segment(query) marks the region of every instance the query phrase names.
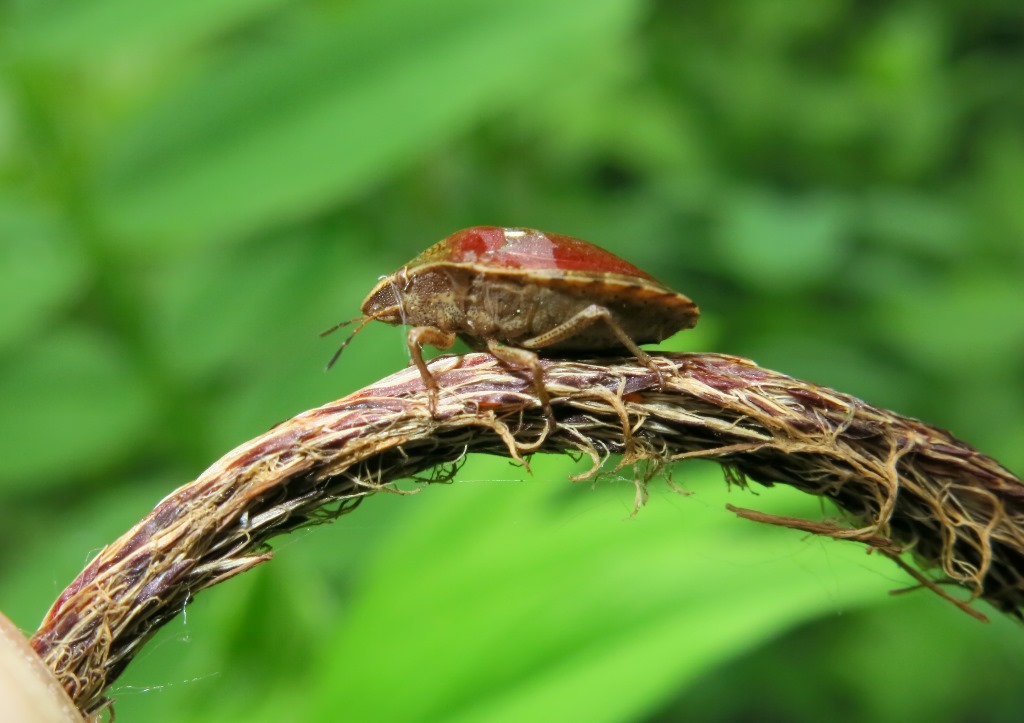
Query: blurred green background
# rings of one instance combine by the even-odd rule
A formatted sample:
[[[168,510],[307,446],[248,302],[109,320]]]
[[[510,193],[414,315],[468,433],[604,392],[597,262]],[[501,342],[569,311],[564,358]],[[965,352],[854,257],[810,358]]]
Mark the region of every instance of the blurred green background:
[[[628,258],[699,301],[700,327],[668,341],[665,349],[731,352],[948,428],[1020,473],[1024,470],[1024,14],[1018,0],[864,3],[847,0],[737,0],[713,4],[596,0],[558,2],[186,0],[176,2],[13,0],[0,7],[0,535],[0,607],[27,631],[94,552],[229,449],[295,413],[346,394],[407,363],[402,332],[382,325],[367,329],[330,374],[322,370],[340,338],[318,339],[317,332],[353,314],[375,279],[457,228],[481,223],[532,226],[586,238]],[[795,721],[1017,721],[1023,708],[1024,635],[1003,617],[983,626],[931,594],[887,595],[909,582],[893,565],[859,548],[736,520],[724,502],[789,514],[828,516],[833,511],[788,490],[728,493],[713,464],[678,466],[672,477],[691,497],[655,485],[650,504],[632,521],[630,481],[570,486],[571,460],[537,459],[532,478],[502,459],[469,460],[456,482],[407,497],[380,495],[340,522],[276,541],[276,561],[204,594],[149,645],[114,689],[120,720]]]

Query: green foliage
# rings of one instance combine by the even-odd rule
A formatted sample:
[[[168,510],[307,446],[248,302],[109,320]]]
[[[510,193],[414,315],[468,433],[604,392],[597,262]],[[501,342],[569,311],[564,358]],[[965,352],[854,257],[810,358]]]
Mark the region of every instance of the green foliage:
[[[284,3],[271,0],[190,0],[151,7],[121,0],[21,0],[0,8],[0,488],[0,608],[27,630],[93,552],[228,449],[298,411],[341,396],[407,363],[400,331],[369,327],[329,375],[321,371],[337,340],[320,341],[316,332],[354,314],[373,281],[456,228],[479,223],[533,226],[580,236],[617,252],[695,298],[704,312],[699,328],[668,340],[664,348],[731,352],[949,428],[1020,473],[1024,470],[1024,43],[1024,10],[1008,1],[865,4],[844,0],[744,1],[701,5],[633,0],[484,2],[480,0]],[[724,501],[786,514],[832,514],[786,490],[726,494],[715,467],[683,466],[673,474],[694,496],[661,492],[631,521],[631,482],[572,488],[563,460],[537,460],[533,478],[499,460],[473,459],[453,485],[408,498],[380,496],[337,524],[279,540],[277,561],[205,594],[151,644],[114,692],[129,720],[511,720],[567,718],[586,720],[1015,720],[1023,703],[1013,672],[1024,663],[1016,631],[1000,618],[987,628],[923,593],[891,601],[884,592],[908,583],[892,565],[843,546],[736,520],[722,509]]]

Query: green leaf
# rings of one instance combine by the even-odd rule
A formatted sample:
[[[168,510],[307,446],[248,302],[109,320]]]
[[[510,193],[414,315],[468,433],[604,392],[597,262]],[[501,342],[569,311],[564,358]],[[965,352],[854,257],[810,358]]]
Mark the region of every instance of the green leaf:
[[[88,474],[124,457],[150,429],[154,416],[153,405],[140,380],[117,351],[97,333],[81,328],[69,328],[53,334],[7,361],[0,370],[0,395],[5,409],[0,419],[0,489],[23,490],[37,486],[42,482],[53,486],[67,483],[69,469],[77,476]]]
[[[67,230],[55,214],[12,194],[7,197],[0,196],[0,320],[0,350],[51,324],[52,316],[83,290],[88,277],[88,268],[85,261],[69,241]]]
[[[791,197],[759,191],[736,193],[721,216],[719,238],[723,264],[739,277],[754,287],[789,291],[826,282],[844,260],[847,247],[850,215],[848,206],[842,197],[825,193]]]
[[[302,217],[349,199],[484,118],[526,101],[538,91],[537,79],[552,87],[572,80],[567,71],[583,68],[588,58],[617,45],[632,13],[632,1],[483,3],[472,0],[443,0],[432,3],[379,2],[357,4],[337,22],[286,28],[241,53],[198,73],[194,82],[166,98],[124,131],[103,172],[102,207],[111,225],[125,239],[173,240],[223,238]]]
[[[894,187],[868,193],[865,198],[861,222],[867,234],[890,253],[900,249],[929,258],[952,259],[967,252],[971,242],[969,228],[962,209],[951,199],[934,194],[910,193]]]
[[[531,720],[569,715],[587,721],[633,720],[713,667],[804,619],[882,597],[888,582],[869,569],[860,549],[847,561],[830,556],[826,574],[809,572],[799,553],[818,548],[790,532],[740,521],[721,509],[723,483],[718,467],[683,467],[675,478],[702,490],[689,498],[660,490],[634,520],[628,520],[634,492],[629,478],[595,491],[565,488],[570,467],[562,460],[535,460],[535,477],[524,483],[499,483],[511,475],[506,463],[473,459],[459,474],[468,490],[429,490],[416,499],[417,516],[388,535],[331,640],[324,647],[316,698],[356,719],[409,720]],[[813,516],[821,514],[814,499],[775,489],[755,506]],[[327,694],[345,680],[351,681],[342,704]],[[319,707],[307,719],[329,720],[330,710]]]
[[[180,0],[168,3],[140,4],[131,0],[94,0],[70,3],[46,0],[15,5],[7,21],[8,40],[22,57],[35,61],[79,61],[86,57],[91,64],[123,54],[136,61],[139,53],[152,53],[154,49],[186,44],[239,24],[284,3],[280,0]]]
[[[912,286],[893,285],[885,290],[885,305],[877,310],[876,317],[879,328],[891,343],[922,367],[950,376],[962,372],[970,382],[976,375],[1005,374],[1011,377],[1019,371],[1019,361],[1024,355],[1024,289],[1019,273],[1010,266],[981,273],[975,272],[935,275],[917,279]]]

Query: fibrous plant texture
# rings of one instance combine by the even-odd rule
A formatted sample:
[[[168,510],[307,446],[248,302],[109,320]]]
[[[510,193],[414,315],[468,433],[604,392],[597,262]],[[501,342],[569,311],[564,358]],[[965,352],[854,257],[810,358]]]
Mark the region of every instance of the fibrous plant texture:
[[[555,420],[538,403],[529,372],[511,369],[486,354],[438,358],[429,366],[441,389],[435,415],[430,414],[423,382],[416,369],[407,369],[340,400],[303,413],[230,452],[195,480],[169,495],[142,521],[99,553],[54,604],[31,641],[82,711],[91,714],[107,704],[103,694],[155,630],[178,614],[198,592],[270,559],[269,538],[353,511],[363,498],[400,480],[479,451],[524,460],[532,453],[569,453],[590,456],[595,474],[609,455],[621,455],[621,464],[644,464],[648,473],[637,480],[637,508],[643,503],[650,472],[676,460],[701,456],[723,464],[728,482],[789,485],[833,501],[843,513],[837,520],[802,520],[731,508],[743,517],[864,543],[897,561],[919,582],[980,617],[968,604],[979,598],[1018,618],[1024,602],[1024,485],[1012,473],[943,430],[869,405],[853,397],[762,368],[742,358],[713,354],[655,355],[653,369],[628,359],[600,362],[543,360],[544,376]],[[945,582],[964,589],[958,600],[939,588]]]

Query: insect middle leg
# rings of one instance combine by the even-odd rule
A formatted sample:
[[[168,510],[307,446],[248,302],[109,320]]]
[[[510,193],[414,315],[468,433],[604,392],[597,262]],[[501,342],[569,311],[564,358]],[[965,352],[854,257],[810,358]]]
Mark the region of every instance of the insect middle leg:
[[[487,350],[500,361],[510,366],[527,368],[532,371],[534,386],[537,395],[550,421],[554,423],[555,419],[549,395],[543,381],[543,368],[536,353],[525,349],[501,345],[497,340],[491,338],[486,340]]]

